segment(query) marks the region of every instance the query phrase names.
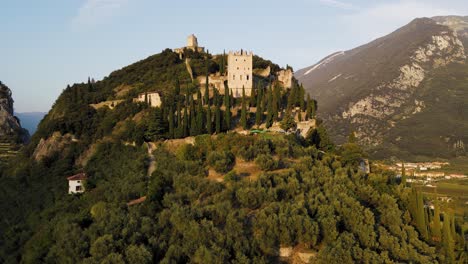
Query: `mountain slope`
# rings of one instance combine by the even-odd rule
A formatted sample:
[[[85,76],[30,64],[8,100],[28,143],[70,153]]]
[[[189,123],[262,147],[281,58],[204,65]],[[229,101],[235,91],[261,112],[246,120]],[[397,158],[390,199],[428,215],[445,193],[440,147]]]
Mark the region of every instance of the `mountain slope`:
[[[361,142],[371,148],[388,150],[384,153],[377,151],[380,158],[394,155],[447,157],[452,153],[450,146],[459,141],[468,142],[467,132],[457,129],[467,125],[466,115],[456,115],[449,111],[441,111],[441,109],[449,109],[454,102],[461,109],[468,109],[468,101],[463,100],[468,92],[463,86],[468,74],[462,69],[466,63],[465,39],[459,37],[457,32],[448,26],[429,18],[420,18],[388,35],[352,50],[332,54],[317,64],[298,71],[294,74],[309,93],[319,101],[319,114],[325,121],[328,127],[332,127],[331,134],[340,142],[344,142],[349,132],[354,131]],[[429,127],[439,126],[445,129],[424,129],[420,134],[408,137],[412,134],[400,132],[422,128],[414,124],[422,124]],[[456,89],[456,96],[450,96],[450,91],[441,78],[452,77],[452,84]],[[430,151],[410,147],[429,143],[437,147]],[[436,92],[440,95],[436,105],[429,101]],[[443,74],[444,69],[458,73],[455,77],[450,72]],[[411,139],[412,144],[401,144],[397,142],[407,142]],[[439,116],[428,114],[438,112]]]

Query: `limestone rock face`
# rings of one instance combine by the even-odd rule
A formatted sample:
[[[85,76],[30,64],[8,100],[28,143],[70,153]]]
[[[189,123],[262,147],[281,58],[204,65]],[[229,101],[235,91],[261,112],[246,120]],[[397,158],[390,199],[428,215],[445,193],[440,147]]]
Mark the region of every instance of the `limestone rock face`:
[[[316,64],[296,72],[295,76],[298,80],[319,104],[318,114],[323,120],[337,143],[343,143],[351,131],[355,132],[361,143],[371,148],[377,148],[390,141],[400,138],[401,142],[393,142],[406,152],[417,142],[409,140],[416,128],[426,126],[430,128],[444,127],[448,130],[438,129],[426,129],[418,136],[421,141],[420,149],[426,147],[428,154],[427,142],[432,141],[437,149],[443,150],[456,139],[468,141],[468,134],[462,130],[468,125],[466,114],[468,90],[462,88],[468,75],[467,69],[468,39],[468,17],[439,17],[417,19],[388,35],[351,50],[331,54]],[[445,126],[440,122],[447,122]]]
[[[12,141],[18,143],[26,143],[29,139],[29,134],[26,130],[21,127],[20,122],[18,118],[14,116],[12,93],[10,89],[0,81],[0,139],[6,141]]]
[[[291,69],[285,69],[287,70],[282,70],[277,73],[278,79],[278,81],[282,84],[284,88],[291,88],[292,84],[293,72]]]
[[[46,157],[50,157],[54,153],[62,152],[73,142],[78,140],[74,136],[68,133],[63,135],[59,132],[54,132],[50,137],[46,139],[42,138],[37,145],[33,154],[34,159],[38,161]]]

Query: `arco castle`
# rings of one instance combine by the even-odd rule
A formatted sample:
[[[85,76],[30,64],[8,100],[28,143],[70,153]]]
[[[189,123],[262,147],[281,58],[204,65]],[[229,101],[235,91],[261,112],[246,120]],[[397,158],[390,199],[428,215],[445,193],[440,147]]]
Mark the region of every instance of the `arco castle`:
[[[227,55],[227,72],[218,72],[215,74],[211,74],[208,78],[210,88],[215,88],[222,94],[224,94],[224,84],[228,84],[229,90],[235,98],[242,97],[242,91],[244,88],[246,96],[251,96],[254,85],[254,73],[253,64],[254,54],[250,51],[241,50],[239,51],[230,51]],[[181,48],[177,48],[172,51],[178,53],[181,58],[183,58],[185,49],[201,53],[205,52],[205,48],[199,46],[197,37],[193,34],[192,34],[187,37],[187,46]],[[286,69],[277,73],[277,78],[284,88],[290,88],[293,74],[292,70]],[[261,71],[255,72],[256,75],[265,77],[269,76],[271,70],[268,68]],[[204,86],[206,82],[206,76],[200,76],[196,78],[200,86]],[[186,66],[190,67],[188,61]]]

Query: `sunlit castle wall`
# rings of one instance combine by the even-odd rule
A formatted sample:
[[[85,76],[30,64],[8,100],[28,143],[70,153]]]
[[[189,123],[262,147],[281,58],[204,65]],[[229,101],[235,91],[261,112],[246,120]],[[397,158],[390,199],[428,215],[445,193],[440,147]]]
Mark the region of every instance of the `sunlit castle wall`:
[[[253,85],[253,78],[252,74],[253,62],[253,52],[247,52],[242,50],[235,52],[229,52],[228,57],[228,86],[232,93],[234,97],[242,97],[242,88],[246,89],[245,90],[246,96],[250,96],[252,91]]]

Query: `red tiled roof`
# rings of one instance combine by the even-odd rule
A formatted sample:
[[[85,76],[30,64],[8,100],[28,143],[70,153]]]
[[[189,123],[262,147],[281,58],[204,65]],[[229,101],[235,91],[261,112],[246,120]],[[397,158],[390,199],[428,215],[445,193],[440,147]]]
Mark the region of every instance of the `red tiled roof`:
[[[126,204],[129,206],[142,203],[143,202],[146,200],[146,196],[142,196],[144,197],[141,197],[137,199],[131,201]]]
[[[84,173],[80,173],[69,177],[67,177],[67,180],[71,181],[71,180],[75,181],[73,180],[85,180],[87,179],[87,175]]]

